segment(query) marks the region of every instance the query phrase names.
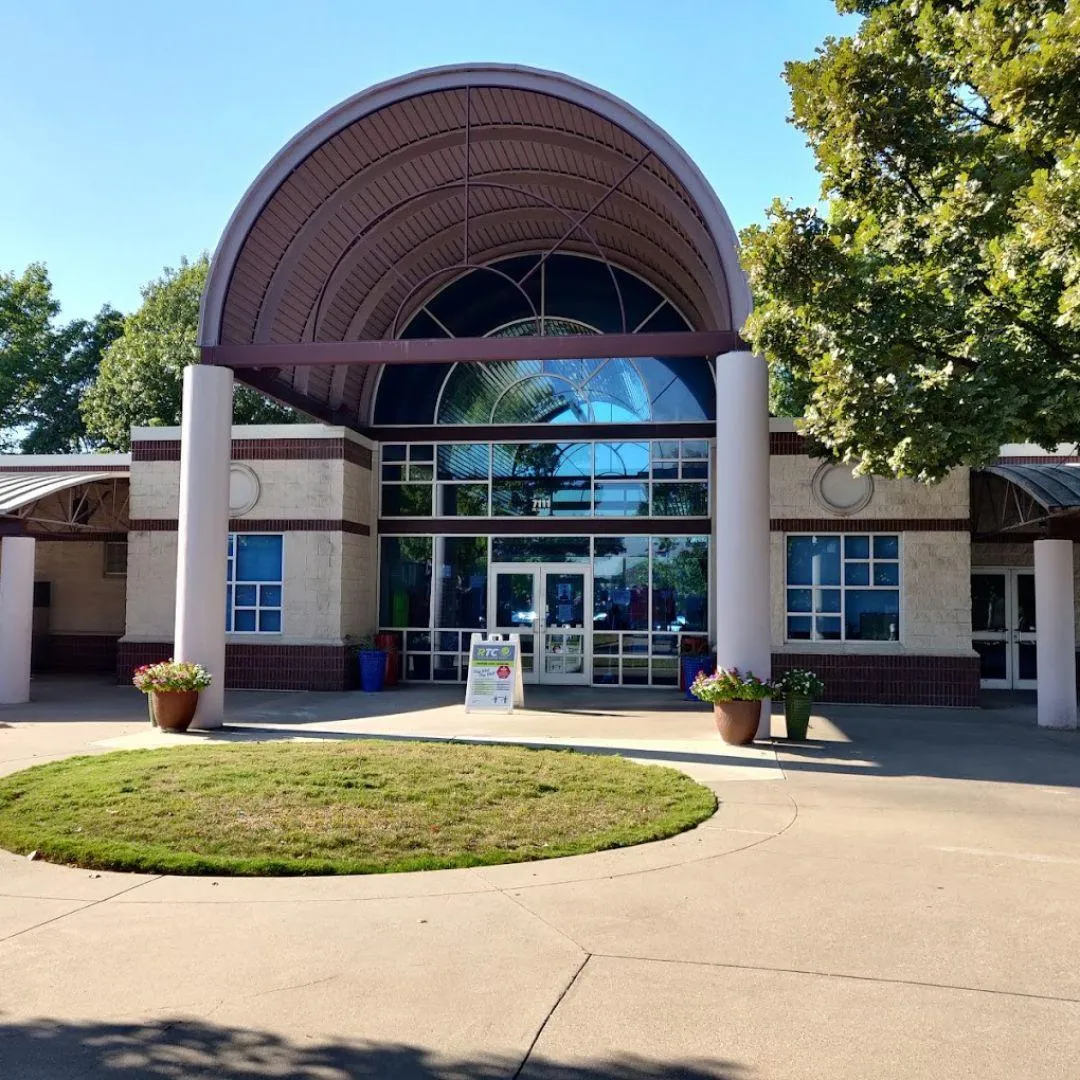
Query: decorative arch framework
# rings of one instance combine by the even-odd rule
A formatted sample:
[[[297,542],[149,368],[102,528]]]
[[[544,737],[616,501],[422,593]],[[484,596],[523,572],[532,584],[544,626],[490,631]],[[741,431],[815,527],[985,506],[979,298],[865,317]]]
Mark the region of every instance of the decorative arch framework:
[[[517,66],[467,65],[420,71],[369,89],[334,108],[299,133],[266,167],[240,202],[215,253],[203,303],[200,334],[204,362],[232,367],[240,379],[320,418],[363,429],[378,366],[393,363],[583,358],[577,335],[547,334],[548,341],[491,337],[477,350],[431,320],[430,338],[401,340],[402,330],[427,310],[431,301],[454,277],[493,266],[512,255],[528,256],[526,267],[500,284],[527,296],[548,259],[559,251],[587,256],[604,264],[624,313],[621,325],[587,346],[594,356],[711,356],[740,347],[737,333],[750,309],[749,289],[737,261],[735,234],[718,198],[686,153],[661,129],[618,98],[566,76]],[[678,330],[634,329],[626,315],[618,276],[629,271],[664,296],[686,321]]]

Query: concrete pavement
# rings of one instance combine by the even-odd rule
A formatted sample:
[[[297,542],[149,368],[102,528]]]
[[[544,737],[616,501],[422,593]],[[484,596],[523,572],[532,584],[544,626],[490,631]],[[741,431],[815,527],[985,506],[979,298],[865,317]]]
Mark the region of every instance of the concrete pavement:
[[[466,718],[445,690],[363,698],[344,695],[234,695],[228,738],[307,738],[413,734],[574,744],[675,764],[697,774],[719,794],[719,813],[698,829],[655,845],[549,862],[409,875],[275,880],[173,878],[98,874],[0,855],[0,1076],[23,1078],[249,1077],[570,1078],[781,1080],[947,1077],[1074,1080],[1080,1073],[1080,739],[1036,731],[1018,711],[962,712],[826,708],[812,723],[810,744],[730,753],[710,729],[708,714],[650,694],[606,699],[605,708],[574,716],[556,695],[514,718]],[[0,717],[0,771],[72,753],[148,742],[140,697],[102,686],[83,720],[62,696]]]

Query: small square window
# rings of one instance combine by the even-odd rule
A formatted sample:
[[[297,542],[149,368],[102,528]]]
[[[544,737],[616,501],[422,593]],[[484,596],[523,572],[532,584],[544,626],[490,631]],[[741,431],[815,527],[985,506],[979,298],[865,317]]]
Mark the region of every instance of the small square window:
[[[127,540],[123,541],[107,541],[104,545],[104,575],[108,577],[124,577],[127,573],[128,549]]]

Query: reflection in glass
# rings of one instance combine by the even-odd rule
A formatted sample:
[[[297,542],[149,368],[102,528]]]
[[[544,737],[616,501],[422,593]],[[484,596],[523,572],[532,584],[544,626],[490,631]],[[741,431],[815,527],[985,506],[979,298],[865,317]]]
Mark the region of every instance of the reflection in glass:
[[[531,573],[519,573],[501,572],[496,575],[496,629],[505,629],[513,627],[534,627],[538,615],[535,591],[535,575]]]
[[[386,517],[430,517],[432,512],[432,484],[408,484],[392,485],[388,484],[382,486],[382,514]]]
[[[584,574],[575,572],[545,574],[545,627],[584,627],[585,594],[584,589]]]
[[[872,590],[848,589],[844,596],[846,636],[848,640],[862,640],[893,641],[898,640],[899,612],[899,593],[894,590]]]
[[[438,568],[435,583],[435,613],[437,626],[479,629],[485,627],[487,606],[487,537],[464,537],[439,537],[436,541],[437,564]]]
[[[618,541],[597,538],[597,553],[594,563],[593,594],[593,624],[596,629],[621,630],[647,630],[649,626],[648,581],[649,568],[647,554],[631,555],[619,553],[601,554],[602,550],[617,552],[621,547]]]
[[[653,568],[652,595],[652,629],[674,631],[682,630],[701,631],[707,630],[708,586],[708,539],[704,537],[653,537],[652,542]]]
[[[588,562],[590,558],[590,538],[586,536],[568,537],[544,536],[492,537],[492,562]]]
[[[1016,577],[1017,599],[1016,624],[1015,629],[1024,632],[1035,632],[1037,628],[1035,582],[1034,573],[1017,573]]]
[[[790,536],[787,540],[787,584],[792,585],[840,585],[840,539],[835,537]]]
[[[971,601],[972,631],[977,632],[1003,632],[1008,628],[1006,624],[1006,574],[976,573],[971,576]]]
[[[977,640],[972,643],[974,650],[980,655],[980,679],[985,680],[1007,680],[1008,676],[1007,644],[1005,640]]]
[[[429,626],[432,547],[432,537],[383,537],[381,543],[380,582],[380,625],[387,627]]]

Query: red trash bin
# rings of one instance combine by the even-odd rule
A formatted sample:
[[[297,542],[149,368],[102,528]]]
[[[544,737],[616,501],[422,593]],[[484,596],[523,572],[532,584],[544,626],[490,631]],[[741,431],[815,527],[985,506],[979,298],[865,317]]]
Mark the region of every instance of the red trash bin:
[[[400,667],[400,657],[397,644],[397,635],[393,633],[380,633],[375,636],[375,644],[376,648],[383,650],[387,653],[387,661],[385,679],[385,686],[395,686],[399,683]]]

